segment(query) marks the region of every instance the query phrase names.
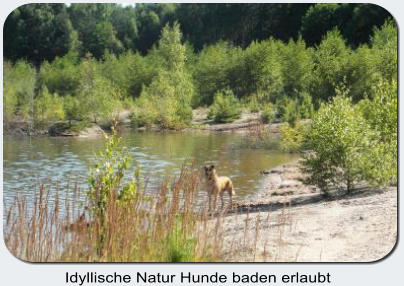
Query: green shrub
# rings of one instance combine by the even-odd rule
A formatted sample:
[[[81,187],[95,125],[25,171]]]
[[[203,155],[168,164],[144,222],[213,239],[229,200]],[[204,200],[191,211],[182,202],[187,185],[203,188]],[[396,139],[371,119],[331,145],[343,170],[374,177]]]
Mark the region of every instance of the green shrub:
[[[121,138],[117,136],[115,129],[113,128],[112,135],[106,137],[105,146],[105,150],[99,153],[93,168],[90,169],[90,173],[88,177],[89,186],[89,190],[87,194],[88,202],[88,209],[92,218],[100,227],[96,243],[98,251],[101,255],[105,246],[105,238],[108,224],[107,220],[111,202],[115,200],[118,205],[127,204],[134,200],[137,194],[137,190],[134,178],[127,183],[123,183],[123,179],[125,174],[128,170],[130,162],[130,156],[126,155],[121,143]]]
[[[314,107],[313,105],[311,96],[307,93],[303,92],[305,93],[300,94],[299,103],[298,107],[297,107],[300,120],[301,119],[310,119],[314,113]]]
[[[46,87],[41,90],[38,97],[35,98],[34,105],[34,117],[36,125],[42,125],[51,122],[59,120],[63,120],[65,117],[65,112],[63,104],[63,99],[56,94],[51,94]]]
[[[199,97],[198,104],[205,104],[209,105],[213,103],[213,95],[218,91],[226,88],[230,83],[231,73],[239,59],[240,49],[232,47],[228,42],[219,42],[218,43],[205,47],[199,54],[195,69],[195,81],[197,88]]]
[[[165,72],[161,72],[152,82],[149,86],[144,88],[140,97],[135,103],[138,107],[132,119],[135,125],[141,126],[143,125],[150,126],[150,124],[156,124],[163,128],[172,129],[182,129],[189,125],[192,119],[192,110],[189,102],[184,98],[179,97],[180,92],[183,93],[188,88],[192,89],[192,86],[187,87],[184,82],[182,85],[173,85],[173,79]]]
[[[208,118],[212,119],[216,122],[223,123],[231,122],[241,117],[241,108],[240,104],[238,100],[230,89],[226,89],[215,93],[214,100],[213,104],[210,107],[209,111]]]
[[[376,185],[397,184],[397,162],[398,158],[397,147],[397,86],[396,82],[389,83],[386,81],[380,81],[373,89],[372,95],[373,99],[363,99],[357,106],[358,112],[361,112],[363,116],[375,133],[373,140],[372,145],[364,155],[365,159],[362,167],[364,175],[364,179]]]
[[[345,41],[338,30],[336,29],[328,32],[315,51],[314,56],[314,60],[313,79],[311,93],[316,101],[327,101],[335,95],[335,88],[343,83],[349,73],[349,62],[352,51],[346,46]]]
[[[174,223],[172,232],[167,235],[164,243],[166,244],[165,248],[164,261],[171,262],[193,262],[196,260],[195,251],[197,244],[197,239],[193,237],[187,233],[182,229],[182,225],[181,218],[177,217]]]
[[[110,81],[101,75],[99,69],[97,62],[91,58],[86,58],[83,62],[83,68],[81,76],[80,91],[76,97],[81,105],[80,110],[80,115],[83,115],[87,119],[93,122],[98,123],[103,120],[111,120],[119,104],[119,100],[123,97],[120,88],[116,86]]]
[[[251,112],[255,113],[260,111],[263,110],[263,106],[270,101],[267,94],[261,91],[257,91],[257,92],[252,94],[252,95],[245,97],[244,96],[241,100],[242,104]]]
[[[287,152],[297,152],[303,150],[304,146],[305,137],[309,129],[309,127],[303,124],[298,120],[293,128],[289,123],[283,124],[280,128],[280,150]]]
[[[279,114],[279,118],[280,117],[282,122],[286,122],[293,126],[294,126],[296,121],[299,119],[298,106],[298,100],[296,99],[291,99],[287,97],[283,97],[276,103]]]
[[[65,116],[65,119],[69,120],[70,125],[73,120],[77,120],[81,121],[83,120],[87,120],[87,111],[85,110],[85,106],[81,103],[77,97],[68,95],[63,97],[63,104]]]
[[[66,56],[62,57],[56,57],[54,61],[50,63],[44,62],[41,66],[38,79],[40,86],[46,86],[50,93],[56,93],[63,96],[66,95],[75,95],[79,91],[81,76],[81,70],[82,66],[79,62],[78,55],[74,52],[69,52]]]
[[[267,103],[265,104],[264,104],[260,115],[261,121],[265,124],[270,123],[274,121],[276,116],[276,110],[275,106],[271,103]]]
[[[32,110],[35,93],[36,79],[36,71],[30,64],[21,60],[12,65],[5,62],[4,71],[4,79],[3,83],[4,91],[4,112],[6,120],[12,120],[17,116],[25,120],[31,119],[32,115]]]
[[[350,99],[346,97],[346,93],[342,91],[338,91],[336,97],[328,104],[323,104],[316,115],[314,116],[310,130],[306,138],[308,147],[312,151],[304,156],[303,165],[303,169],[309,176],[306,182],[317,186],[327,195],[332,187],[338,188],[345,186],[348,192],[351,190],[356,182],[362,178],[361,168],[363,163],[363,154],[366,153],[371,145],[370,143],[373,133],[362,115],[353,107]]]

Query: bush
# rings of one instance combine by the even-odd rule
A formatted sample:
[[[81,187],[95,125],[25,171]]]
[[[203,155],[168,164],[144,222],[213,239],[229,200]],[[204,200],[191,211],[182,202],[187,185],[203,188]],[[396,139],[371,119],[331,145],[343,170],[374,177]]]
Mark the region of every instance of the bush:
[[[311,96],[307,93],[303,92],[305,93],[300,94],[298,109],[299,118],[302,119],[310,119],[314,113],[314,107],[313,105]]]
[[[303,150],[304,146],[305,137],[309,129],[309,127],[305,125],[298,121],[293,128],[289,123],[283,124],[280,128],[280,150],[288,152],[297,152]]]
[[[327,101],[335,95],[335,88],[343,83],[347,76],[350,57],[352,51],[346,46],[345,41],[338,30],[336,29],[328,32],[319,45],[314,54],[314,61],[313,80],[311,93],[316,101]]]
[[[294,126],[296,121],[299,119],[298,106],[298,100],[296,99],[291,99],[287,97],[282,97],[282,99],[278,101],[277,101],[276,105],[279,112],[279,117],[281,118],[282,122],[286,122],[290,124],[292,126]]]
[[[56,57],[54,61],[50,63],[44,62],[41,66],[38,79],[40,86],[46,86],[50,93],[56,93],[63,96],[68,95],[75,95],[79,91],[81,76],[81,70],[82,66],[79,63],[78,55],[74,52],[69,52],[66,56],[62,57]]]
[[[252,94],[252,95],[245,97],[242,98],[241,101],[246,108],[251,112],[258,112],[262,110],[263,110],[264,103],[265,104],[269,102],[269,99],[267,94],[261,91],[257,91],[257,92]]]
[[[35,98],[34,105],[34,117],[36,125],[42,125],[51,122],[59,120],[63,120],[65,117],[65,112],[63,104],[63,99],[56,94],[51,94],[45,86],[41,91],[38,97]]]
[[[65,117],[69,122],[70,126],[73,120],[87,120],[86,115],[87,117],[87,111],[85,110],[85,106],[81,103],[77,97],[72,96],[68,95],[63,97],[63,102]]]
[[[253,42],[247,47],[233,72],[236,74],[236,78],[232,83],[231,89],[239,96],[253,94],[259,91],[265,93],[272,102],[281,95],[284,88],[282,74],[282,60],[280,51],[284,48],[283,42],[270,39],[260,42]]]
[[[88,57],[83,63],[83,68],[81,76],[80,92],[76,97],[81,105],[80,110],[80,115],[93,122],[98,123],[103,120],[111,120],[119,104],[119,102],[122,98],[122,91],[110,81],[101,75],[96,61]]]
[[[4,68],[4,79],[3,83],[4,91],[4,110],[5,120],[12,120],[17,116],[25,120],[31,119],[32,115],[33,100],[35,95],[36,77],[36,71],[29,63],[20,60],[13,65],[6,62]]]
[[[238,56],[240,54],[240,50],[232,47],[228,42],[220,42],[218,43],[204,48],[199,55],[195,70],[195,82],[198,90],[199,100],[198,104],[205,104],[209,105],[213,103],[213,95],[218,91],[226,88],[230,83],[230,74],[232,70],[237,62]]]
[[[338,91],[336,97],[328,104],[323,104],[313,119],[310,131],[306,137],[307,143],[311,151],[304,156],[303,165],[303,170],[310,175],[306,182],[317,186],[327,195],[332,187],[341,188],[344,184],[348,192],[349,192],[357,181],[362,178],[361,167],[363,163],[363,155],[371,146],[370,141],[373,135],[369,126],[361,114],[353,107],[350,99],[346,97],[347,93],[343,91]]]
[[[365,179],[373,184],[378,185],[397,184],[397,162],[398,158],[397,147],[397,86],[396,82],[389,83],[385,81],[380,81],[374,88],[372,94],[373,99],[365,99],[358,103],[358,108],[370,126],[375,132],[372,145],[365,155],[364,165],[362,167]]]
[[[223,123],[231,122],[241,117],[241,108],[240,104],[238,100],[230,89],[226,89],[215,93],[214,100],[213,104],[210,107],[209,111],[208,118],[212,119],[216,122]]]
[[[260,117],[262,122],[265,124],[270,123],[274,121],[276,116],[276,109],[274,105],[270,103],[267,103],[263,106]]]

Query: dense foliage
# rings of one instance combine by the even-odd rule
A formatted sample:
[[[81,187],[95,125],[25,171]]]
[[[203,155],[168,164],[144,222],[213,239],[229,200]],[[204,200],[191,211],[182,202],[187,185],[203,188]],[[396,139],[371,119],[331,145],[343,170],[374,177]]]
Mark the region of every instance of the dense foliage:
[[[387,11],[377,5],[366,4],[237,4],[139,4],[124,7],[117,4],[41,4],[27,4],[17,8],[7,18],[4,28],[4,55],[9,60],[26,59],[38,65],[45,60],[52,61],[56,56],[62,57],[72,49],[78,51],[83,57],[88,51],[97,59],[102,58],[106,50],[117,55],[127,51],[146,53],[157,41],[163,27],[167,24],[180,23],[185,38],[197,50],[221,40],[227,41],[234,45],[246,48],[253,40],[262,40],[272,37],[283,41],[296,40],[301,34],[306,42],[311,46],[319,43],[327,31],[337,27],[352,48],[369,41],[374,26],[380,27],[390,15]]]
[[[88,122],[108,123],[124,109],[131,110],[133,124],[137,126],[158,126],[168,129],[183,129],[191,124],[193,107],[209,106],[209,118],[217,122],[231,122],[240,117],[243,109],[259,113],[263,123],[278,121],[287,122],[281,129],[282,149],[295,152],[303,148],[311,150],[306,156],[305,169],[310,175],[308,180],[326,192],[335,187],[352,188],[354,184],[363,180],[380,185],[394,183],[397,177],[397,27],[383,8],[368,4],[242,4],[139,4],[134,7],[123,7],[113,4],[29,4],[16,9],[8,18],[5,25],[4,104],[4,122],[28,121],[31,128],[46,127],[55,121],[66,120],[69,125],[86,126]],[[299,120],[313,118],[312,126],[308,130]]]
[[[390,83],[382,81],[375,86],[372,97],[364,99],[354,106],[348,90],[341,88],[337,89],[337,95],[330,103],[322,105],[314,117],[310,130],[306,137],[308,147],[311,151],[305,155],[303,163],[305,171],[310,174],[306,182],[316,185],[327,194],[333,189],[344,187],[348,192],[352,190],[356,184],[365,181],[380,186],[397,183],[397,87],[394,81]]]
[[[350,90],[350,96],[355,103],[371,95],[374,83],[380,80],[390,82],[397,77],[397,28],[391,20],[387,20],[380,28],[374,27],[367,43],[353,50],[337,27],[325,32],[321,42],[314,47],[307,46],[304,38],[291,36],[287,43],[272,37],[266,39],[249,41],[239,47],[235,39],[226,41],[222,40],[203,47],[196,53],[191,43],[183,41],[190,37],[182,32],[188,29],[178,22],[152,28],[153,20],[161,14],[167,23],[186,10],[195,7],[214,10],[216,5],[185,6],[167,5],[142,5],[123,8],[117,5],[73,4],[68,7],[57,4],[43,5],[31,4],[20,7],[10,15],[10,19],[17,17],[35,18],[43,10],[69,14],[73,24],[66,25],[80,31],[74,38],[66,38],[66,54],[50,53],[51,49],[45,46],[47,57],[40,59],[23,51],[25,60],[17,60],[19,56],[5,53],[6,61],[4,70],[5,104],[5,123],[16,120],[35,121],[41,126],[56,120],[76,120],[100,123],[109,121],[123,108],[130,108],[133,112],[133,123],[138,126],[159,125],[164,128],[181,129],[189,125],[192,119],[192,108],[212,104],[211,113],[224,113],[215,117],[217,121],[231,121],[239,117],[240,102],[253,112],[261,112],[263,121],[267,122],[279,119],[293,125],[297,120],[309,118],[322,103],[330,100],[335,94],[335,87],[344,83]],[[148,31],[148,37],[156,32],[159,38],[151,48],[136,50],[136,40],[130,40],[130,35],[140,36],[140,31]],[[277,11],[292,9],[293,5],[274,5]],[[216,96],[224,90],[233,94],[236,98]],[[145,20],[149,26],[138,26],[136,15]],[[100,35],[96,32],[100,24],[104,35]],[[18,30],[19,40],[23,41],[23,32]],[[234,6],[223,5],[223,12]],[[12,38],[6,41],[9,45],[16,39]],[[116,25],[116,31],[111,31],[110,26]],[[40,23],[46,21],[41,13]],[[337,11],[343,6],[335,5]],[[312,11],[316,6],[311,6],[308,12]],[[234,114],[226,115],[231,109]],[[141,42],[153,41],[148,38]],[[246,5],[247,10],[254,6]],[[198,19],[204,19],[203,13]],[[230,104],[238,107],[229,108]]]

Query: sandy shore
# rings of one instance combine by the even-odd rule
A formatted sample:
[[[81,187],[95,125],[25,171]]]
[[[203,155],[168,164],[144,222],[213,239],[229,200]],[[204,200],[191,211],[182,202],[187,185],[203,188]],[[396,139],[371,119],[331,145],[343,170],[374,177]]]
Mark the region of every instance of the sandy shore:
[[[262,193],[246,202],[238,202],[236,207],[233,211],[222,218],[225,254],[222,260],[227,261],[261,261],[284,262],[369,262],[379,260],[389,253],[396,243],[397,231],[397,187],[382,189],[361,188],[348,195],[338,195],[331,199],[323,197],[316,188],[303,185],[299,180],[303,177],[296,162],[263,172],[264,180]]]

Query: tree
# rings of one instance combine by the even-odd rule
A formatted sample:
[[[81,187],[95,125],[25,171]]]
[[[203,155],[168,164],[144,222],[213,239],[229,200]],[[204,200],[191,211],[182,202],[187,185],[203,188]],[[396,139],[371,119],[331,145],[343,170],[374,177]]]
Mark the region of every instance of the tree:
[[[100,59],[106,51],[115,53],[119,53],[123,51],[123,46],[117,37],[117,33],[111,21],[112,13],[117,8],[117,4],[108,4],[82,3],[80,4],[71,4],[68,10],[74,28],[78,31],[79,39],[82,43],[81,50],[81,55],[84,55],[89,52],[96,58]]]
[[[117,107],[119,98],[121,99],[122,94],[119,88],[115,86],[108,80],[101,75],[100,75],[96,61],[91,58],[86,58],[83,63],[83,70],[81,76],[80,92],[77,96],[87,118],[88,119],[93,122],[98,123],[102,120],[110,120]]]
[[[192,118],[192,112],[191,103],[194,93],[194,87],[191,79],[185,68],[185,47],[181,42],[182,35],[179,26],[176,22],[171,28],[168,24],[163,28],[159,42],[155,52],[156,57],[158,57],[161,64],[156,76],[152,80],[150,84],[142,89],[141,96],[137,102],[143,114],[136,117],[147,118],[165,128],[174,129],[180,129],[186,127],[190,122]]]
[[[374,184],[378,185],[397,184],[397,162],[398,158],[397,147],[398,124],[397,119],[397,85],[395,81],[391,82],[383,80],[377,83],[373,88],[371,97],[372,99],[367,98],[358,103],[358,109],[372,129],[375,133],[373,139],[371,147],[364,154],[365,159],[362,167],[364,175],[364,179]]]
[[[238,74],[238,80],[234,81],[235,88],[235,92],[238,96],[247,95],[259,92],[266,94],[267,98],[273,101],[281,95],[283,91],[282,66],[280,55],[280,50],[285,47],[282,42],[271,39],[261,42],[252,42],[245,51],[234,72],[234,73]]]
[[[76,31],[73,28],[64,4],[47,4],[40,3],[36,4],[30,4],[24,5],[14,10],[7,18],[4,27],[4,54],[5,58],[15,61],[19,59],[25,59],[39,66],[42,61],[46,60],[51,61],[57,56],[62,56],[70,50],[76,49],[79,44]]]
[[[379,27],[391,16],[388,11],[378,5],[370,4],[316,4],[308,9],[302,19],[301,32],[307,44],[311,46],[319,44],[322,39],[327,32],[335,28],[339,30],[350,46],[355,48],[361,44],[369,43],[371,34],[374,27]]]
[[[32,110],[35,93],[36,79],[36,71],[31,65],[24,61],[19,60],[13,65],[6,62],[4,69],[4,80],[3,84],[4,92],[4,111],[6,120],[12,120],[17,117],[24,120],[32,120]]]
[[[77,52],[71,51],[63,57],[56,57],[53,62],[50,63],[46,61],[42,64],[40,68],[38,80],[39,86],[46,86],[50,93],[57,93],[62,96],[69,95],[73,95],[77,94],[79,87],[81,78],[80,75],[81,64],[79,62],[78,56]]]
[[[51,94],[46,87],[40,91],[39,95],[35,98],[34,105],[34,115],[35,123],[38,125],[46,124],[47,123],[58,120],[61,120],[65,118],[65,114],[63,106],[63,99],[56,94]]]
[[[206,104],[210,105],[213,101],[213,97],[216,92],[227,87],[231,84],[231,78],[230,74],[240,58],[241,50],[234,48],[227,42],[219,42],[219,43],[205,47],[199,54],[194,74],[197,89],[199,93],[199,100],[198,104]]]
[[[314,58],[313,85],[311,91],[315,102],[321,100],[326,101],[334,96],[335,87],[344,83],[347,75],[347,69],[351,53],[351,51],[345,44],[345,42],[338,30],[335,29],[329,32],[328,32],[314,53]]]
[[[303,171],[309,174],[306,183],[314,184],[327,195],[332,188],[338,188],[345,187],[348,192],[352,190],[354,184],[362,178],[362,167],[364,158],[363,156],[371,145],[371,139],[373,136],[373,132],[364,118],[352,105],[351,101],[347,96],[347,91],[338,90],[336,95],[330,103],[322,105],[317,113],[313,118],[311,127],[306,137],[308,148],[312,151],[304,156],[303,165]]]
[[[282,61],[281,69],[285,95],[291,97],[297,97],[300,93],[309,91],[310,84],[312,80],[312,72],[314,67],[313,58],[314,51],[312,49],[308,49],[302,39],[298,39],[297,41],[290,40],[287,45],[282,48],[280,52]]]

